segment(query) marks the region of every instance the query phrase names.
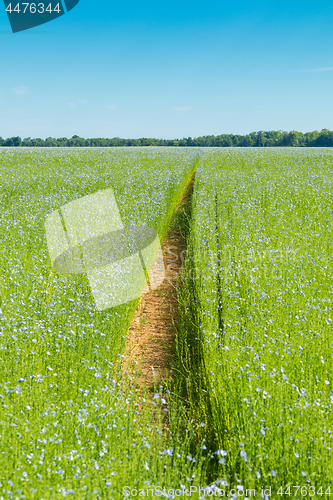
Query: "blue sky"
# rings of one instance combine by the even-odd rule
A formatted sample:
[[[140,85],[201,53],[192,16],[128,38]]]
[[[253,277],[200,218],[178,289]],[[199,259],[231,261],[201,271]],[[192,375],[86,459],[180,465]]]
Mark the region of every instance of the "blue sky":
[[[12,35],[4,6],[0,3],[0,32],[1,54],[0,77],[0,136],[43,137],[70,137],[75,134],[85,137],[145,137],[172,138],[226,133],[243,134],[259,130],[299,130],[304,132],[324,128],[333,129],[333,1],[313,1],[245,2],[170,0],[166,2],[139,1],[114,2],[107,0],[96,1],[80,0],[79,4],[69,13],[45,25]]]

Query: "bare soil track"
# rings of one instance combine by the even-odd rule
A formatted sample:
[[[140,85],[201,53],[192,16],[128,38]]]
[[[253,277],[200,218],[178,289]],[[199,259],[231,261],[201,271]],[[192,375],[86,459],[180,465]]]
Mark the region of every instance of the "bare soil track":
[[[165,280],[157,289],[142,297],[129,330],[124,356],[126,369],[137,376],[137,387],[139,391],[145,388],[152,391],[163,379],[167,379],[170,374],[171,362],[174,349],[175,327],[174,323],[177,319],[178,309],[176,284],[178,276],[181,270],[185,252],[185,241],[180,231],[172,225],[165,239],[162,247],[165,267]],[[177,210],[189,201],[193,191],[194,177],[193,177]]]

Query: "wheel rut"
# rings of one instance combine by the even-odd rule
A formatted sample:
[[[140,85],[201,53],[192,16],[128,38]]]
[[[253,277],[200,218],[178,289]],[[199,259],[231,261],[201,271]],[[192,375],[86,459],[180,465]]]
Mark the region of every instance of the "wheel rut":
[[[127,371],[137,377],[137,389],[142,391],[146,389],[150,392],[164,380],[172,376],[172,358],[174,353],[175,337],[175,324],[178,314],[177,289],[177,280],[182,269],[186,248],[186,241],[177,222],[177,215],[191,199],[193,191],[194,175],[174,215],[173,220],[162,246],[165,270],[165,278],[162,284],[156,289],[148,294],[142,296],[129,330],[124,355],[124,364]]]

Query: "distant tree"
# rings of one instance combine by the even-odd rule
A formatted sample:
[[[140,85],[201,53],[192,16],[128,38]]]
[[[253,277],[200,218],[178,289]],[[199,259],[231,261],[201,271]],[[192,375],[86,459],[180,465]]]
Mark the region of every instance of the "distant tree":
[[[266,141],[265,143],[266,147],[275,147],[279,145],[281,143],[282,139],[282,132],[280,131],[268,131],[264,133],[264,134]]]
[[[263,131],[258,131],[256,137],[256,144],[254,144],[258,147],[264,147],[267,141],[267,138],[265,136],[265,132]]]
[[[186,146],[186,139],[184,138],[178,141],[179,142],[179,146],[183,146],[182,147]]]
[[[213,135],[201,136],[194,138],[189,137],[181,139],[160,139],[143,137],[138,139],[128,139],[116,137],[112,138],[95,138],[85,139],[74,134],[70,139],[63,137],[56,139],[49,137],[44,140],[40,138],[31,139],[30,137],[26,138],[22,141],[20,137],[12,137],[5,140],[0,137],[0,145],[11,147],[17,146],[32,147],[115,147],[161,146],[214,147],[276,147],[280,146],[299,147],[317,147],[322,146],[329,147],[333,147],[333,132],[325,128],[320,132],[316,131],[304,133],[295,131],[288,132],[286,131],[264,131],[252,132],[246,135],[223,134],[216,136]]]
[[[4,146],[9,147],[13,147],[14,144],[13,139],[14,138],[7,138],[4,143]]]
[[[155,140],[151,138],[140,138],[138,141],[141,146],[151,146],[155,145],[156,140]]]
[[[333,132],[327,129],[322,129],[324,130],[321,130],[320,134],[317,138],[315,142],[315,145],[318,147],[332,147],[333,145]]]
[[[30,147],[31,145],[31,139],[29,136],[28,138],[24,138],[22,142],[22,146],[25,147]]]
[[[233,135],[232,138],[233,146],[236,147],[240,146],[243,140],[243,136],[241,135]]]
[[[20,147],[22,143],[22,141],[21,137],[17,136],[18,137],[13,137],[13,141],[14,147]]]
[[[59,147],[66,147],[68,144],[68,139],[65,137],[60,138],[56,139],[57,143]]]
[[[224,134],[220,134],[222,135],[214,136],[205,136],[203,137],[205,146],[210,147],[226,147],[231,145],[231,144],[228,139],[228,138],[229,137]]]
[[[304,134],[301,132],[297,132],[298,144],[299,147],[305,147],[307,145],[306,138],[305,134]]]
[[[292,131],[287,134],[284,134],[283,141],[283,145],[285,146],[294,147],[298,147],[302,145],[303,136],[302,132]]]
[[[256,144],[257,138],[256,140],[257,133],[255,132],[251,132],[249,135],[252,141],[253,146],[256,146]]]
[[[31,141],[31,145],[35,147],[43,147],[45,145],[44,140],[40,138],[35,138],[37,139],[32,139]]]
[[[305,140],[305,145],[309,147],[314,146],[317,139],[320,135],[320,132],[316,130],[317,131],[309,132],[308,132],[304,134]]]
[[[45,147],[57,147],[58,145],[58,144],[57,140],[51,137],[49,137],[45,139],[44,143]]]
[[[241,140],[240,140],[238,145],[241,147],[249,147],[253,146],[253,141],[251,136],[249,135],[245,135],[247,136],[243,136]]]
[[[203,138],[201,137],[197,137],[199,138],[193,138],[192,141],[192,145],[195,146],[201,146],[202,144],[202,142]],[[165,145],[167,146],[169,145],[169,141],[165,141]]]
[[[112,146],[114,146],[115,147],[120,145],[121,143],[121,139],[118,137],[116,137],[112,139]]]
[[[86,145],[86,141],[85,139],[80,137],[76,135],[77,136],[73,136],[70,140],[69,138],[68,143],[67,145],[70,147],[83,147]]]

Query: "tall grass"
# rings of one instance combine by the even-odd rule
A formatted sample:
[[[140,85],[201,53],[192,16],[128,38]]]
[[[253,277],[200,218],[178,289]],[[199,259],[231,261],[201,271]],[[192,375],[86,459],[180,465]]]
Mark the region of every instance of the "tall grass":
[[[178,423],[181,411],[169,405],[169,432],[162,432],[163,418],[154,406],[160,406],[159,387],[154,402],[137,401],[133,379],[124,380],[117,370],[117,362],[122,356],[127,330],[136,307],[136,301],[102,312],[97,312],[85,276],[59,275],[51,269],[43,226],[47,215],[69,201],[112,186],[125,225],[145,223],[155,228],[163,239],[174,210],[192,174],[197,151],[144,149],[98,150],[19,150],[3,149],[0,154],[1,193],[0,204],[1,243],[0,280],[0,498],[16,498],[55,499],[70,496],[74,498],[123,498],[122,487],[141,488],[149,486],[191,484],[199,482],[200,462],[187,458],[191,429],[181,435]]]
[[[217,453],[214,467],[210,469],[211,478],[224,479],[229,485],[250,488],[272,487],[272,495],[287,491],[290,485],[305,485],[304,493],[313,496],[328,495],[333,476],[332,316],[333,284],[332,252],[333,230],[333,153],[331,149],[312,150],[228,150],[208,152],[202,157],[197,173],[193,200],[191,227],[183,286],[180,293],[181,312],[177,346],[184,389],[193,412],[206,423],[202,431]]]
[[[114,190],[124,225],[145,223],[157,229],[162,239],[196,166],[197,151],[182,149],[130,149],[60,150],[2,150],[0,154],[1,195],[0,201],[1,251],[0,270],[0,498],[56,499],[65,497],[121,499],[163,490],[165,498],[174,498],[173,488],[182,491],[220,478],[227,487],[252,488],[272,487],[272,495],[287,492],[289,486],[302,485],[306,488],[292,496],[326,496],[332,475],[332,320],[333,154],[331,150],[237,150],[209,151],[199,160],[192,203],[178,213],[177,223],[187,240],[188,247],[183,282],[179,290],[180,312],[178,322],[176,381],[157,386],[154,398],[137,395],[134,377],[118,370],[136,301],[102,312],[96,311],[85,276],[58,275],[50,267],[43,226],[46,215],[73,199],[110,187]]]

